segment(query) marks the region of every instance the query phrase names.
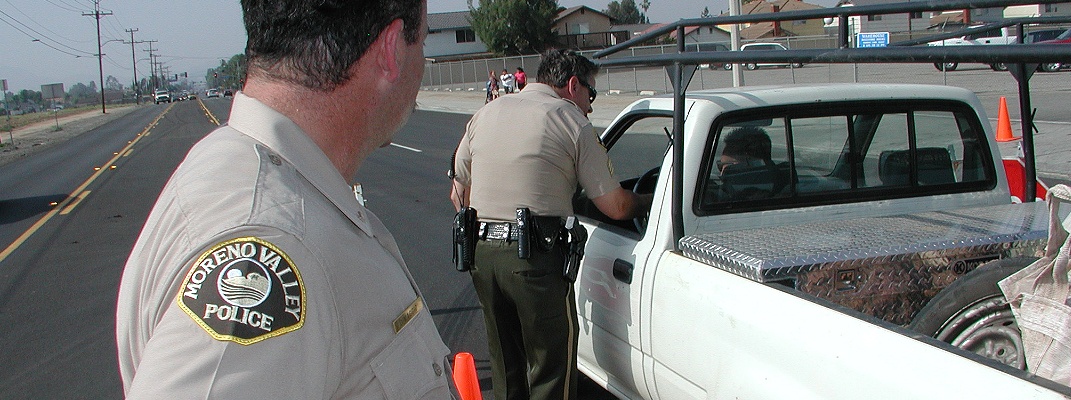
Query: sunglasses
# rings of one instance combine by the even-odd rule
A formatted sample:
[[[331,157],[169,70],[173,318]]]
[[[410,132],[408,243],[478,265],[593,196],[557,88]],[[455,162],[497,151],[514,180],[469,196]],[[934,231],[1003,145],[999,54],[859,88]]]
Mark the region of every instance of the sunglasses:
[[[578,82],[583,86],[589,91],[589,104],[594,102],[596,98],[598,93],[596,89],[589,84],[583,80],[578,78]]]

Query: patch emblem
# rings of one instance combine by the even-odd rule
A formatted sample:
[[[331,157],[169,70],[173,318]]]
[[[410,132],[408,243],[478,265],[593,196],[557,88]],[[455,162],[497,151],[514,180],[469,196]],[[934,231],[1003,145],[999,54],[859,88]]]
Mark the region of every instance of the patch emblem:
[[[304,324],[305,289],[300,274],[287,255],[271,243],[256,237],[242,237],[217,244],[200,256],[185,277],[176,300],[180,308],[216,340],[227,341],[248,345],[298,329]]]

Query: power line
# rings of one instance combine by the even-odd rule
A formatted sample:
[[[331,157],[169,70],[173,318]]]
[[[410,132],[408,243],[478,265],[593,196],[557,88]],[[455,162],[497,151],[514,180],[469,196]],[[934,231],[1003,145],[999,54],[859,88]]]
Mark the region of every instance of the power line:
[[[77,8],[72,8],[68,5],[64,4],[65,5],[57,4],[55,1],[51,0],[44,0],[47,2],[59,8],[66,10],[66,11],[79,12],[82,10]]]
[[[31,27],[21,22],[0,9],[0,14],[10,20],[20,25],[35,34],[26,33],[26,31],[0,17],[0,21],[3,21],[28,37],[35,41],[39,41],[47,46],[64,53],[78,57],[82,55],[77,54],[73,54],[46,43],[42,39],[48,40],[58,45],[66,48],[83,55],[90,56],[95,55],[95,53],[87,52],[64,44],[46,35],[42,34]]]
[[[36,21],[32,16],[23,11],[18,7],[9,1],[5,1],[10,5],[10,7],[25,17],[25,19],[30,21],[52,34],[66,41],[74,43],[82,43],[80,44],[91,43],[88,41],[82,41],[69,38],[48,28],[48,26]],[[58,40],[53,39],[49,38],[55,42],[58,42]],[[79,11],[77,10],[68,10],[71,11]]]

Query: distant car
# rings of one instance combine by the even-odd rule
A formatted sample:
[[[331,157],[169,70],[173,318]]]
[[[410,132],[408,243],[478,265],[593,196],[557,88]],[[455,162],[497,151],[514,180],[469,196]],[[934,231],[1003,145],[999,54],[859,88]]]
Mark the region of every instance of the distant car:
[[[778,43],[749,43],[741,46],[740,51],[780,51],[787,50],[784,46]],[[761,67],[786,67],[799,68],[804,65],[801,63],[747,63],[743,65],[748,70],[755,70]],[[724,68],[728,70],[731,69],[731,64],[727,64]]]
[[[1043,29],[1024,33],[1024,44],[1044,43],[1051,43],[1069,30],[1065,29]],[[1057,63],[1048,63],[1039,65],[1038,70],[1049,72],[1053,72],[1059,69],[1061,64]],[[1007,65],[1004,63],[994,63],[989,66],[996,71],[1007,71]]]
[[[1025,33],[1024,38],[1024,43],[1027,44],[1036,43],[1045,41],[1054,40],[1067,31],[1067,29],[1042,29]]]
[[[220,93],[218,89],[208,89],[206,93],[206,98],[216,98],[220,97]]]
[[[1071,45],[1071,29],[1068,29],[1053,39],[1035,42],[1037,44],[1054,44]],[[1039,69],[1046,72],[1055,72],[1061,70],[1059,69],[1071,68],[1071,64],[1065,63],[1044,63],[1039,66]]]
[[[166,90],[162,89],[159,89],[154,92],[154,98],[155,104],[165,103],[171,103],[172,101],[170,93]]]
[[[226,89],[223,94],[223,97],[232,97],[233,95],[233,94],[232,90],[228,89]]]
[[[709,51],[731,51],[726,45],[719,43],[700,43],[696,44],[685,44],[685,52],[691,52],[700,51],[704,52]],[[731,69],[731,65],[729,64],[718,62],[720,63],[701,64],[699,67],[713,69],[720,68]]]

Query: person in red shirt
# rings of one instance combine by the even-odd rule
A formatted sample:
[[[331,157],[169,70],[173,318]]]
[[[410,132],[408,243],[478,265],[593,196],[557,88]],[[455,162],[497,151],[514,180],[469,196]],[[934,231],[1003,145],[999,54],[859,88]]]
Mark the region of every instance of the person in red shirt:
[[[516,90],[519,91],[523,89],[526,85],[526,75],[522,67],[517,67],[516,70],[517,72],[513,74],[515,80]]]

